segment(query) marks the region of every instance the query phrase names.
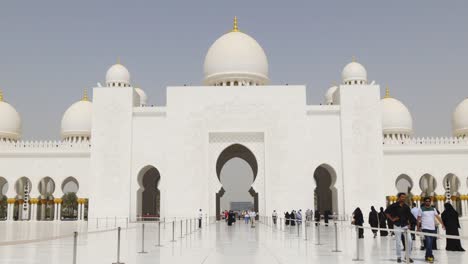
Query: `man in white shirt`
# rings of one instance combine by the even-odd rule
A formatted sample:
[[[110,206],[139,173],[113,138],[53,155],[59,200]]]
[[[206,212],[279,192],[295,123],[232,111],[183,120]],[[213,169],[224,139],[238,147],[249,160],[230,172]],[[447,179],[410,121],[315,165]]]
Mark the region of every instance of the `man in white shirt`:
[[[442,226],[443,229],[445,229],[443,222],[436,209],[431,206],[431,197],[424,197],[424,204],[421,208],[421,211],[418,217],[418,231],[421,231],[425,233],[429,233],[436,234],[435,220],[437,219]],[[434,262],[434,257],[432,253],[432,245],[435,238],[430,236],[425,236],[425,247],[426,251],[425,256],[425,260],[431,263]]]
[[[272,216],[273,224],[276,225],[277,221],[277,213],[275,209],[272,214]]]
[[[255,226],[255,224],[256,212],[253,210],[249,212],[250,219],[251,223],[251,227],[254,228]]]

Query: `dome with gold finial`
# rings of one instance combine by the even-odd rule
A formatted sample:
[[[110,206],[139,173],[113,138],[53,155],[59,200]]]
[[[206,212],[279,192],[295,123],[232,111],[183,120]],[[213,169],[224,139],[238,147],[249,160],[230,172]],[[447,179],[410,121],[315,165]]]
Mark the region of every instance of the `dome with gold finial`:
[[[69,107],[65,112],[62,118],[61,127],[61,135],[63,140],[74,141],[89,140],[91,136],[92,120],[92,103],[89,99],[85,88],[84,93],[82,100],[76,102]]]
[[[129,87],[131,86],[130,81],[130,74],[126,67],[124,66],[120,63],[120,59],[118,59],[116,64],[112,65],[108,70],[106,74],[106,86],[109,87]]]
[[[221,86],[237,86],[260,85],[265,85],[269,83],[268,70],[268,62],[267,57],[263,49],[255,39],[240,31],[238,25],[237,16],[234,20],[233,29],[216,40],[209,49],[206,55],[204,65],[204,82],[206,85]]]
[[[412,117],[410,112],[406,106],[400,101],[390,96],[389,89],[387,86],[386,91],[384,98],[381,101],[382,119],[382,123],[383,133],[384,137],[401,138],[407,138],[413,135],[413,126]]]
[[[4,101],[3,93],[0,89],[0,141],[18,141],[21,137],[21,131],[22,129],[21,118],[19,114],[15,108],[8,103]]]
[[[357,62],[355,57],[353,56],[352,62],[346,65],[343,69],[342,74],[342,78],[343,84],[352,85],[363,85],[367,84],[367,71],[363,65]]]

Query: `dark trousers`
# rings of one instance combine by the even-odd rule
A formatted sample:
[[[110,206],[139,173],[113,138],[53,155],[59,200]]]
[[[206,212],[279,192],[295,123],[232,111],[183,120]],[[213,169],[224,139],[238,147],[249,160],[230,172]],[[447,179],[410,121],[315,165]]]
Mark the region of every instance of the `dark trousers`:
[[[433,248],[433,244],[435,237],[427,236],[425,236],[425,251],[426,249],[425,257],[433,257],[433,253],[432,252]],[[431,233],[436,234],[436,230],[434,230],[422,229],[422,232],[427,233]]]
[[[198,221],[199,228],[203,227],[202,226],[202,220],[203,219],[199,218]]]

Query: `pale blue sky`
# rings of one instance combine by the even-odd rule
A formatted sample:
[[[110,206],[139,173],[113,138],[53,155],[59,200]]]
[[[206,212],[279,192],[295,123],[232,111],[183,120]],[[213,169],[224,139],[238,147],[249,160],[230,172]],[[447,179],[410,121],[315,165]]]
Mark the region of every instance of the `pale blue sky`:
[[[133,83],[141,86],[149,94],[149,104],[165,105],[165,87],[169,85],[191,84],[198,85],[202,83],[204,55],[212,42],[230,29],[233,16],[238,15],[240,29],[254,37],[264,48],[269,57],[271,84],[306,84],[308,88],[308,104],[322,103],[324,93],[333,81],[339,81],[342,68],[354,55],[368,70],[369,78],[384,86],[389,84],[392,95],[405,103],[413,114],[416,135],[440,135],[447,136],[451,134],[451,114],[456,105],[468,95],[468,1],[447,1],[425,0],[403,1],[242,1],[94,1],[2,1],[0,8],[0,88],[4,91],[5,99],[19,111],[23,120],[23,139],[58,139],[61,117],[66,108],[81,97],[83,88],[93,86],[98,82],[104,82],[105,72],[120,57],[132,74]]]

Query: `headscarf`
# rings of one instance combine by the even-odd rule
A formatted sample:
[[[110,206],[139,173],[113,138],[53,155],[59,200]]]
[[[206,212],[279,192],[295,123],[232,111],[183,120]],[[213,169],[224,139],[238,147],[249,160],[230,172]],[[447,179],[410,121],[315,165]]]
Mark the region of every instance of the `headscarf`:
[[[458,213],[453,207],[450,203],[445,203],[444,206],[445,210],[444,210],[443,214],[448,217],[458,218],[459,217]]]
[[[371,206],[371,210],[372,212],[376,212],[375,207],[373,206]],[[382,207],[382,209],[383,209],[383,208]]]

